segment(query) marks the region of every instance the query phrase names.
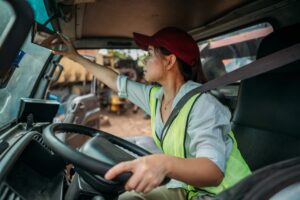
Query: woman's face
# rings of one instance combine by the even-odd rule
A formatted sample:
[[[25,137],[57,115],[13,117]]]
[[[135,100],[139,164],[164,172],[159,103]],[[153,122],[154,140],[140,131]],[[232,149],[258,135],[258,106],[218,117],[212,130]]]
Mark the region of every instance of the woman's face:
[[[145,63],[144,72],[144,76],[146,81],[151,82],[158,82],[158,84],[163,77],[164,79],[164,74],[165,72],[163,62],[163,54],[162,56],[158,49],[156,49],[152,46],[149,46],[148,49],[148,55],[144,62]]]

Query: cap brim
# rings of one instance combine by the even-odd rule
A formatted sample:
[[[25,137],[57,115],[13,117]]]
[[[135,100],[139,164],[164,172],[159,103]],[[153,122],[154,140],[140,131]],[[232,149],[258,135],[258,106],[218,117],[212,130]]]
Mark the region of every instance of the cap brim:
[[[156,43],[152,37],[148,36],[138,33],[134,32],[133,34],[133,38],[138,47],[140,47],[142,49],[147,51],[149,46],[149,45],[156,46]]]

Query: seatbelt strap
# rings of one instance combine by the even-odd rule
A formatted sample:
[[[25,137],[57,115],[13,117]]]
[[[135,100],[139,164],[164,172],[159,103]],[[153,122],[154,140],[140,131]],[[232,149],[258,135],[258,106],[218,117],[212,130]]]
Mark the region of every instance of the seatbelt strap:
[[[193,96],[198,93],[202,93],[228,84],[234,83],[240,80],[244,80],[258,75],[277,68],[284,66],[288,64],[296,61],[300,59],[300,43],[297,44],[271,54],[270,54],[242,67],[224,75],[218,78],[212,80],[192,90],[182,97],[176,105],[172,111],[162,131],[163,136],[166,129],[177,115],[186,102]]]

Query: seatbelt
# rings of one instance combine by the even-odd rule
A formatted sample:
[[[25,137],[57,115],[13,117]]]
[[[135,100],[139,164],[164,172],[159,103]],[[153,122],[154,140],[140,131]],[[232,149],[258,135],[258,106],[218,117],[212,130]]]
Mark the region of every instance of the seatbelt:
[[[222,86],[233,83],[240,80],[244,80],[258,75],[277,68],[284,66],[288,64],[296,61],[300,59],[300,43],[297,44],[271,54],[270,54],[242,67],[224,75],[218,78],[212,80],[192,90],[182,97],[176,105],[172,111],[162,131],[162,134],[165,135],[164,132],[166,129],[177,115],[186,102],[193,96],[198,93],[202,93],[216,88]]]

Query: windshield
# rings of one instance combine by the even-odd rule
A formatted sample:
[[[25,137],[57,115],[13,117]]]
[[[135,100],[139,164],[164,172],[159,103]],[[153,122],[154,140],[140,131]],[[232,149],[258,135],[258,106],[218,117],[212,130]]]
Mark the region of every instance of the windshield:
[[[29,34],[14,64],[17,66],[13,74],[5,88],[0,89],[0,129],[7,124],[11,122],[16,119],[18,112],[21,97],[29,97],[38,78],[51,52],[49,50],[31,43],[31,35]],[[14,17],[13,12],[1,12],[0,29],[0,37],[7,33],[4,29],[8,26],[11,17]],[[13,46],[13,40],[11,43]]]
[[[35,16],[35,21],[39,22],[40,24],[44,24],[49,18],[44,2],[45,1],[39,0],[28,0],[34,12]],[[54,30],[52,25],[51,23],[47,23],[47,28]]]
[[[44,48],[38,46],[31,43],[30,37],[28,37],[21,51],[24,55],[20,61],[6,88],[0,89],[0,129],[4,125],[16,119],[18,110],[19,108],[20,98],[25,97],[29,97],[36,81],[46,61],[50,54],[50,51]]]

